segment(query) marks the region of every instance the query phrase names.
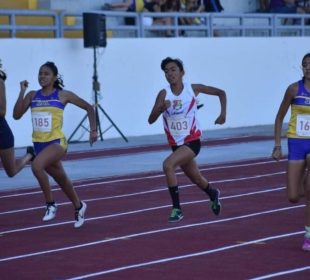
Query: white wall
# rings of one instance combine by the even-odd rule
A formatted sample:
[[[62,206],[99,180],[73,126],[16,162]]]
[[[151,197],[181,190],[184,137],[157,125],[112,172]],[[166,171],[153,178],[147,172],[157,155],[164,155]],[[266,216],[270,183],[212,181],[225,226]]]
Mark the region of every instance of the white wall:
[[[185,80],[190,82],[216,86],[226,90],[228,98],[227,124],[217,127],[213,123],[219,112],[219,103],[216,97],[199,95],[200,101],[206,105],[198,112],[204,129],[214,129],[269,124],[273,123],[279,104],[288,85],[302,77],[302,72],[300,66],[303,55],[310,51],[310,38],[286,38],[190,38],[126,39],[108,39],[107,49],[98,48],[98,77],[101,84],[101,98],[100,103],[116,124],[126,136],[137,136],[163,133],[161,119],[151,126],[147,123],[147,119],[159,90],[167,85],[160,67],[161,60],[167,56],[180,57],[184,62],[186,72]],[[83,39],[1,39],[0,50],[2,62],[8,77],[6,84],[8,104],[7,119],[15,135],[17,147],[31,144],[31,124],[29,111],[19,122],[12,119],[12,110],[19,91],[19,81],[26,79],[31,83],[29,89],[38,89],[37,75],[39,66],[49,60],[54,61],[63,76],[66,88],[73,91],[92,103],[93,50],[83,48]],[[65,111],[64,130],[68,138],[86,113],[69,104]],[[104,139],[120,137],[116,129],[112,128],[104,134]],[[102,116],[101,125],[103,130],[111,124]],[[77,138],[86,131],[82,129],[76,134]]]

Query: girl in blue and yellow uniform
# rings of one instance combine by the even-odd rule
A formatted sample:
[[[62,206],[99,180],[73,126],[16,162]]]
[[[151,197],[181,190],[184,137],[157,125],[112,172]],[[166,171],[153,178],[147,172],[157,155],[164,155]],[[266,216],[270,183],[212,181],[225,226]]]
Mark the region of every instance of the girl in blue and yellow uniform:
[[[36,91],[31,91],[24,96],[29,83],[25,81],[20,82],[21,90],[15,106],[13,115],[15,119],[20,119],[29,108],[31,108],[31,113],[33,129],[32,138],[36,155],[32,163],[32,170],[40,185],[45,197],[46,203],[46,211],[42,221],[48,221],[53,219],[56,214],[57,207],[52,194],[48,178],[48,174],[56,181],[73,204],[75,211],[75,222],[74,227],[77,228],[83,225],[86,208],[86,203],[80,200],[70,180],[64,170],[61,159],[65,154],[67,150],[67,144],[64,133],[62,132],[63,114],[65,106],[69,103],[73,104],[85,110],[87,113],[90,125],[90,142],[91,144],[97,140],[96,121],[94,108],[87,102],[79,97],[71,91],[63,90],[63,84],[61,79],[58,74],[58,70],[56,66],[53,62],[47,62],[40,67],[38,78],[41,89]]]
[[[17,159],[15,158],[14,141],[14,136],[7,122],[5,117],[7,109],[6,104],[6,95],[5,86],[6,74],[1,68],[2,66],[0,62],[0,158],[4,169],[7,175],[11,177],[15,176],[26,164],[30,162],[33,157],[34,152],[32,147],[27,147],[27,151],[26,155],[21,158]]]
[[[286,91],[275,120],[275,129],[274,133],[275,141],[275,145],[271,156],[276,160],[278,160],[282,157],[281,144],[281,134],[284,117],[288,111],[289,107],[291,107],[291,114],[287,133],[288,143],[288,155],[287,178],[287,193],[289,201],[296,204],[300,198],[300,188],[302,187],[304,190],[306,200],[305,217],[305,237],[302,249],[310,252],[310,166],[310,52],[303,57],[302,61],[303,79],[290,85],[289,86]]]

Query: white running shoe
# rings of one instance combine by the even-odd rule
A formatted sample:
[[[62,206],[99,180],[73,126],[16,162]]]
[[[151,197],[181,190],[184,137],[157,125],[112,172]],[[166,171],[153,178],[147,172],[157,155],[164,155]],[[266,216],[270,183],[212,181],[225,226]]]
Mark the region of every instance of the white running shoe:
[[[82,207],[78,210],[75,211],[75,219],[76,221],[74,225],[75,228],[79,228],[80,227],[84,224],[85,218],[84,216],[87,208],[87,206],[85,202],[81,201]]]
[[[46,207],[46,211],[44,216],[42,220],[45,221],[49,221],[55,218],[57,209],[57,207],[56,203],[52,204],[47,204]]]

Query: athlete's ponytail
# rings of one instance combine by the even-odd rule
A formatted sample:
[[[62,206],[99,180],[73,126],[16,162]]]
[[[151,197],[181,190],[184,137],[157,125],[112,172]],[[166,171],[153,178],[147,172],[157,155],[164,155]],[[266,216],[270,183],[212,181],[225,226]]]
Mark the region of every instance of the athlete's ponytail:
[[[306,66],[305,63],[306,58],[310,58],[310,53],[306,53],[308,54],[305,54],[302,60],[302,67],[305,67]],[[305,80],[305,77],[303,75],[302,79],[304,83]]]
[[[5,81],[7,77],[5,72],[2,70],[2,66],[1,59],[0,60],[0,78],[4,81]]]

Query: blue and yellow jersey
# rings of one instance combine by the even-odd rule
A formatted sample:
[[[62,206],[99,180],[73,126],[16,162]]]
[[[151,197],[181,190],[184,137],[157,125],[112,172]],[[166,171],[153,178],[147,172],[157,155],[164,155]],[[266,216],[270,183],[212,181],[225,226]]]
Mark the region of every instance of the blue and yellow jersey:
[[[292,138],[310,138],[310,92],[305,88],[302,79],[298,83],[298,91],[291,103],[291,115],[290,119],[287,133],[287,137]]]
[[[129,8],[130,11],[141,12],[145,11],[144,10],[145,2],[144,0],[133,0]]]
[[[47,96],[42,94],[41,90],[37,91],[34,96],[31,103],[31,112],[33,128],[32,139],[33,142],[48,142],[57,139],[64,139],[65,137],[62,131],[63,119],[63,111],[65,106],[59,99],[59,91],[56,89],[53,93]]]

